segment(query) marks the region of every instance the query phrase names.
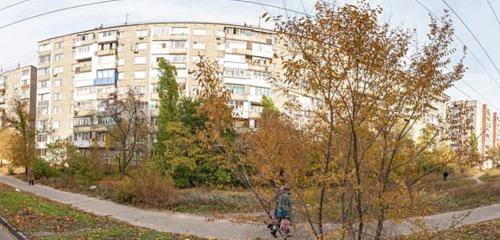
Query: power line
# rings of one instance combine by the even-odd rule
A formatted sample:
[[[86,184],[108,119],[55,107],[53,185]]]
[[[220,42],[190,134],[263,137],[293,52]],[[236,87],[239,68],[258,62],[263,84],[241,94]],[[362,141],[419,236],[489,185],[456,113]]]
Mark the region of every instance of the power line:
[[[500,26],[500,20],[497,14],[490,1],[488,0],[487,1],[487,2],[489,6],[489,7],[491,10],[495,18],[498,25]]]
[[[229,1],[246,3],[255,5],[266,6],[272,8],[286,11],[291,12],[298,14],[305,15],[305,16],[312,17],[306,13],[291,9],[286,8],[279,6],[270,4],[257,2],[248,0],[227,0]]]
[[[497,82],[493,76],[485,66],[480,60],[474,52],[469,48],[468,48],[471,55],[481,67],[483,70],[496,85],[500,87]],[[420,1],[418,0],[413,0],[416,2],[422,7],[428,11],[433,17],[441,22],[442,22],[437,15],[426,6]],[[459,35],[453,34],[458,41],[463,45],[467,48],[467,44],[458,36]]]
[[[83,4],[77,5],[72,6],[58,9],[47,12],[46,12],[32,16],[12,22],[8,24],[0,26],[0,30],[16,24],[30,20],[36,18],[54,13],[64,11],[73,9],[87,6],[103,4],[113,2],[123,1],[121,0],[107,0],[105,1],[101,1],[90,3]]]
[[[442,1],[459,20],[465,27],[468,31],[473,37],[485,54],[490,62],[494,67],[498,75],[500,76],[500,71],[499,69],[492,59],[490,55],[481,42],[465,22],[457,13],[448,3],[446,0],[442,0]],[[500,83],[497,83],[499,82],[495,80],[495,82],[500,89]]]
[[[22,0],[24,1],[19,1],[11,4],[4,7],[0,8],[0,11],[2,11],[18,5],[23,3],[31,1],[32,0]]]

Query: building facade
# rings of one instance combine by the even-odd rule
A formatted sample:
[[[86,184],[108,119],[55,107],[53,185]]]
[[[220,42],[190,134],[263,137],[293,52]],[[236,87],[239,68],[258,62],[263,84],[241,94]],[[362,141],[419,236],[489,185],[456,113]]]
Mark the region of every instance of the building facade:
[[[235,113],[248,127],[253,127],[261,111],[261,96],[268,96],[278,104],[284,102],[278,91],[269,80],[270,75],[281,70],[279,62],[272,61],[273,55],[281,48],[277,38],[272,31],[251,27],[227,24],[207,23],[148,23],[99,28],[47,39],[39,42],[38,92],[36,96],[37,106],[37,125],[41,130],[37,139],[37,148],[44,149],[48,143],[58,139],[71,138],[76,146],[83,148],[89,147],[91,141],[96,140],[102,142],[105,134],[106,119],[96,119],[95,115],[101,102],[112,94],[122,95],[130,88],[141,94],[148,103],[148,112],[153,119],[158,115],[159,98],[157,93],[158,75],[157,62],[163,57],[177,68],[177,80],[182,95],[195,97],[197,86],[193,73],[201,55],[216,61],[221,66],[225,87],[233,93],[231,103]]]
[[[33,66],[30,65],[26,66],[20,66],[15,69],[3,72],[0,72],[0,112],[2,113],[7,112],[12,109],[12,104],[14,99],[19,99],[26,102],[27,111],[31,114],[35,114],[36,109],[35,98],[36,100],[37,82],[37,69]]]
[[[476,100],[461,101],[452,101],[448,107],[448,121],[449,127],[448,132],[451,137],[451,147],[459,147],[459,142],[468,141],[473,133],[478,141],[478,151],[483,161],[483,168],[492,168],[492,162],[487,159],[487,153],[489,149],[497,145],[499,138],[498,131],[500,127],[498,119],[498,113],[491,111],[487,104],[483,104]]]

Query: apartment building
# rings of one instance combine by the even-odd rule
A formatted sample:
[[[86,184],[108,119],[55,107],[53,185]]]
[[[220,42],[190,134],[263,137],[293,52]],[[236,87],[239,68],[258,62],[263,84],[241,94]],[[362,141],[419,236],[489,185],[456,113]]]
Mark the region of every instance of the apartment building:
[[[471,135],[475,134],[478,140],[478,150],[480,155],[484,160],[483,168],[492,168],[492,162],[486,159],[486,152],[498,142],[498,130],[500,126],[497,117],[498,114],[491,111],[487,104],[482,104],[476,100],[463,100],[461,101],[452,101],[448,107],[448,121],[449,127],[448,131],[451,137],[451,147],[458,147],[460,141],[470,139]]]
[[[447,95],[443,95],[443,97],[429,105],[425,114],[417,121],[415,123],[412,130],[412,139],[417,142],[421,134],[423,129],[429,125],[433,126],[437,129],[443,129],[445,126],[447,107],[451,98]],[[446,131],[446,129],[443,130]]]
[[[39,42],[39,57],[37,107],[37,125],[41,130],[37,139],[37,148],[44,149],[47,143],[58,139],[71,138],[78,147],[83,148],[89,147],[91,140],[103,141],[105,135],[107,119],[97,119],[95,115],[101,102],[112,94],[123,94],[130,88],[141,94],[148,103],[148,112],[153,119],[158,113],[159,100],[157,92],[158,76],[157,62],[162,57],[177,67],[177,79],[181,92],[185,96],[196,97],[197,84],[192,73],[201,55],[217,61],[221,67],[225,87],[232,92],[232,99],[230,103],[234,108],[234,115],[248,126],[253,127],[262,109],[260,103],[263,95],[270,97],[279,105],[284,102],[279,92],[268,79],[272,74],[281,70],[279,62],[271,61],[273,56],[281,47],[272,31],[246,26],[212,23],[173,22],[171,23],[153,23],[103,27],[51,38]]]
[[[12,109],[12,103],[14,99],[20,99],[27,102],[27,111],[31,114],[35,114],[35,105],[37,77],[37,70],[34,66],[28,65],[26,66],[19,66],[16,68],[8,71],[0,72],[0,113],[7,112]]]
[[[500,115],[496,112],[493,113],[493,117],[492,136],[492,146],[497,147],[500,145]]]

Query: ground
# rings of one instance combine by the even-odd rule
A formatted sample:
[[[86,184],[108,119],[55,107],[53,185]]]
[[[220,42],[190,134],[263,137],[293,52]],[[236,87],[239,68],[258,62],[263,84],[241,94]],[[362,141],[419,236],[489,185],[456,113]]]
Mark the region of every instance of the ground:
[[[74,209],[66,205],[47,200],[28,193],[16,191],[14,188],[0,184],[0,215],[25,234],[30,239],[137,239],[196,239],[196,238],[159,232],[129,225],[107,217],[100,217]]]
[[[465,226],[458,228],[445,231],[429,233],[419,234],[406,237],[400,239],[411,240],[429,239],[452,240],[479,240],[477,239],[486,240],[495,240],[500,239],[500,219],[495,219],[497,220],[488,221],[476,224]]]

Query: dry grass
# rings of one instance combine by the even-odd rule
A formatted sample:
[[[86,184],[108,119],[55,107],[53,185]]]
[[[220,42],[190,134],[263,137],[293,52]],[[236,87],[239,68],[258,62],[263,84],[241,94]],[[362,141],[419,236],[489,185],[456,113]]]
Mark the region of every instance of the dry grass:
[[[415,234],[410,236],[399,238],[401,240],[415,240],[426,239],[430,240],[434,239],[438,240],[495,240],[500,239],[500,219],[470,225],[457,228],[444,231],[428,233],[424,234]]]
[[[500,169],[496,168],[498,169],[493,169],[486,171],[486,173],[482,176],[479,178],[483,181],[488,182],[500,181]]]

